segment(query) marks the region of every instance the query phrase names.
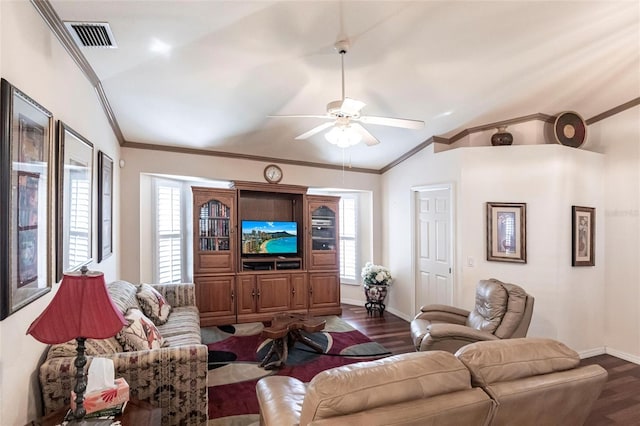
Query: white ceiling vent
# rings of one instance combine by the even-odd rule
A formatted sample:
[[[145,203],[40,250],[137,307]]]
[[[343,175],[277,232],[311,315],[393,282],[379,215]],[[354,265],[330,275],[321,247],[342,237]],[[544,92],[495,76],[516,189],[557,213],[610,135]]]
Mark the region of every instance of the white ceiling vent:
[[[73,22],[65,21],[64,23],[77,45],[81,47],[100,48],[117,48],[114,36],[108,23],[104,22]]]

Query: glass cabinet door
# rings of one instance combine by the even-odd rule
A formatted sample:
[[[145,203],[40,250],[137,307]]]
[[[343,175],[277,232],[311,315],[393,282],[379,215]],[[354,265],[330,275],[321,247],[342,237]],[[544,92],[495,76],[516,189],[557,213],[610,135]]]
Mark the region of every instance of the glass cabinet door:
[[[220,251],[229,251],[231,246],[230,242],[231,228],[231,211],[230,207],[218,200],[213,199],[205,203],[200,206],[199,223],[199,250],[211,252]]]
[[[322,205],[311,212],[311,228],[312,250],[336,250],[336,238],[337,234],[336,223],[336,212],[327,206]]]

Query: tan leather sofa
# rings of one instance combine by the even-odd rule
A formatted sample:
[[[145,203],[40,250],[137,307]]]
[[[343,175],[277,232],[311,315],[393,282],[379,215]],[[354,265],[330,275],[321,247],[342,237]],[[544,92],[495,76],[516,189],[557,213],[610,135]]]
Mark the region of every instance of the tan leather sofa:
[[[559,342],[547,339],[512,339],[469,344],[455,355],[444,351],[421,352],[398,355],[379,360],[348,365],[319,373],[307,384],[287,376],[272,376],[261,379],[256,388],[260,408],[261,424],[277,426],[296,425],[435,425],[578,425],[583,423],[600,393],[607,376],[606,370],[596,365],[580,367],[578,354]]]
[[[527,333],[533,312],[534,298],[519,286],[494,279],[480,280],[477,285],[475,305],[472,311],[445,305],[427,305],[422,307],[420,312],[411,322],[411,334],[417,351],[442,350],[454,353],[463,346],[473,342],[525,337]]]

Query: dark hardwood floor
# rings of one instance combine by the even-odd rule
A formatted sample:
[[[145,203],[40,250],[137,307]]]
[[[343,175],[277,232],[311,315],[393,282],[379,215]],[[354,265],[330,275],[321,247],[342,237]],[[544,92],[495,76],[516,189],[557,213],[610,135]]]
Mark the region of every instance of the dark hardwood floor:
[[[605,368],[609,374],[607,382],[588,419],[584,425],[589,426],[616,425],[640,425],[640,365],[625,361],[609,355],[600,355],[582,360],[582,365],[598,364]],[[382,317],[378,315],[369,316],[364,306],[342,304],[342,319],[347,322],[374,341],[379,343],[387,348],[394,354],[408,353],[415,350],[410,338],[409,323],[400,318],[386,311]]]

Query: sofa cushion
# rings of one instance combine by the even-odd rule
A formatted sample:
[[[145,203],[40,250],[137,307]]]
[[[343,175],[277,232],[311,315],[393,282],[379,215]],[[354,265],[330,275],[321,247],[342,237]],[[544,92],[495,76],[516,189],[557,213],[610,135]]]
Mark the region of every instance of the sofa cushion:
[[[397,355],[374,361],[357,363],[324,371],[315,376],[310,383],[302,406],[300,424],[307,424],[315,420],[344,415],[356,412],[457,391],[471,388],[469,372],[452,354],[442,351],[431,351]]]
[[[201,344],[202,340],[199,319],[199,313],[197,307],[193,306],[179,307],[174,308],[168,321],[164,324],[157,327],[159,331],[169,346],[177,346],[195,344]]]
[[[144,314],[153,321],[156,326],[166,323],[172,308],[167,302],[165,298],[154,288],[148,284],[143,284],[138,287],[137,298],[140,306]]]
[[[125,281],[115,281],[108,284],[107,287],[108,292],[113,302],[119,309],[124,316],[130,308],[135,308],[140,309],[136,296],[137,290],[137,286]]]
[[[165,343],[163,338],[158,330],[151,320],[146,317],[138,308],[130,308],[125,316],[130,325],[124,327],[116,336],[117,340],[121,343],[125,351],[135,351],[161,348]]]
[[[122,352],[123,348],[114,337],[106,339],[86,339],[85,344],[85,354],[88,356],[94,356],[109,355]],[[65,343],[52,345],[47,354],[47,359],[58,357],[75,357],[77,354],[77,341],[74,339]]]
[[[498,326],[499,326],[506,311],[508,296],[507,290],[503,287],[499,281],[493,279],[489,280],[480,280],[477,286],[476,295],[475,308],[469,315],[466,326],[491,333],[494,333]]]
[[[578,367],[580,360],[578,354],[562,343],[551,339],[537,338],[519,338],[494,341],[477,342],[460,348],[455,355],[470,371],[473,385],[484,387],[494,383],[511,381],[528,377],[567,370]]]

